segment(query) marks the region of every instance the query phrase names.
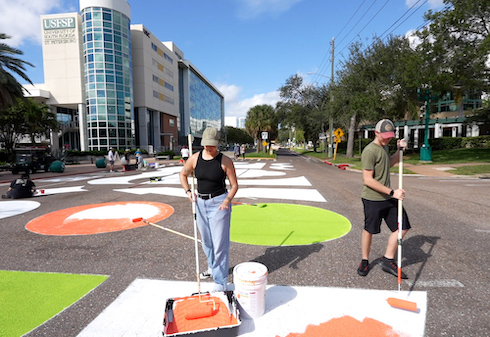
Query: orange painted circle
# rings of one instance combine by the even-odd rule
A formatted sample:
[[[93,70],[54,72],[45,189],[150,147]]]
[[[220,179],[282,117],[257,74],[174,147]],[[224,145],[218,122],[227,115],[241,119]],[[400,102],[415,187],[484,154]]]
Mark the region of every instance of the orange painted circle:
[[[125,230],[139,227],[147,225],[144,221],[139,221],[133,222],[133,220],[142,218],[150,222],[157,222],[167,218],[173,214],[174,210],[170,205],[152,202],[138,201],[136,202],[117,202],[86,205],[69,208],[46,214],[30,221],[26,226],[27,230],[40,234],[49,235],[86,235],[104,233]]]

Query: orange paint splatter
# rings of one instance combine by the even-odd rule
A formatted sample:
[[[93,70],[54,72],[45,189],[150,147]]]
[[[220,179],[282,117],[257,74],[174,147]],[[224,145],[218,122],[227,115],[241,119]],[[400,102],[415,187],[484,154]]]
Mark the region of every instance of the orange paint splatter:
[[[339,318],[335,318],[319,325],[308,325],[304,333],[290,333],[285,337],[350,337],[354,336],[371,337],[402,337],[395,332],[392,327],[371,318],[366,318],[361,322],[354,318],[349,316],[344,316]]]
[[[143,201],[137,202],[117,202],[85,205],[69,208],[46,214],[32,220],[26,225],[26,229],[39,234],[50,235],[86,235],[111,232],[146,226],[147,224],[143,222],[133,222],[131,218],[119,217],[115,213],[113,218],[97,219],[91,218],[87,219],[69,218],[73,215],[85,211],[98,208],[103,211],[105,207],[114,206],[140,205],[148,205],[158,212],[145,220],[152,222],[157,222],[169,217],[175,211],[170,205],[159,203]],[[142,214],[135,214],[136,217]]]

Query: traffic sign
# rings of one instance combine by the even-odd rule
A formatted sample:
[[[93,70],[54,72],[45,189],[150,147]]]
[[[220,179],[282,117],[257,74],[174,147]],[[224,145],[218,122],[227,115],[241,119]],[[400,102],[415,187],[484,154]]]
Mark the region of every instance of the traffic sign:
[[[262,139],[264,140],[268,139],[268,132],[262,132]]]
[[[342,130],[342,129],[339,128],[334,131],[334,135],[339,138],[341,138],[344,134]]]

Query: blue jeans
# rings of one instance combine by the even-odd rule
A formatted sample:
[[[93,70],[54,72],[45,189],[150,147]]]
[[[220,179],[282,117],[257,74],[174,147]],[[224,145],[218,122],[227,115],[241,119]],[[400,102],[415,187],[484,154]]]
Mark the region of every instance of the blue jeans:
[[[209,270],[211,271],[214,281],[216,291],[225,291],[228,277],[229,263],[230,231],[231,209],[231,203],[228,210],[219,210],[219,207],[227,196],[227,192],[219,196],[205,200],[198,197],[196,210],[197,216],[197,223],[202,239],[202,247],[207,257]]]

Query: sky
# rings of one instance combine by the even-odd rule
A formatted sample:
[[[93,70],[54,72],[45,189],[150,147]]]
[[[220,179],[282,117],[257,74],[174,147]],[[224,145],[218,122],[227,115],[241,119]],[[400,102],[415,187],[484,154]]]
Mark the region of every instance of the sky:
[[[280,100],[279,89],[289,77],[297,74],[303,77],[306,83],[322,84],[331,80],[331,41],[335,38],[334,66],[337,70],[348,56],[348,45],[357,40],[369,45],[374,35],[385,39],[388,35],[405,35],[424,26],[424,13],[430,10],[442,10],[443,0],[192,0],[128,0],[131,7],[131,24],[142,24],[154,35],[162,41],[172,41],[184,52],[184,58],[190,60],[211,83],[225,95],[225,117],[245,117],[249,109],[260,104],[269,104],[273,106]],[[35,67],[27,67],[26,73],[34,84],[44,82],[42,56],[40,15],[60,13],[79,12],[79,0],[0,0],[0,32],[13,37],[2,42],[23,51],[22,60],[32,63]]]

